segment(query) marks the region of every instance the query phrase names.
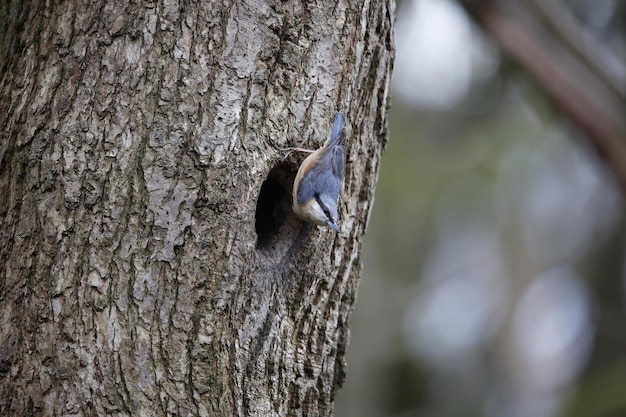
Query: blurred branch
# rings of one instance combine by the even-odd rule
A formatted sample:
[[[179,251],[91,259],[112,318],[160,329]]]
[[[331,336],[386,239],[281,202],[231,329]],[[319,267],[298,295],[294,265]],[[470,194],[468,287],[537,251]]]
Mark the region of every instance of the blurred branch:
[[[601,59],[600,55],[591,53],[581,46],[577,48],[576,56],[580,65],[596,75],[593,80],[577,71],[570,62],[563,58],[563,50],[567,50],[567,46],[579,43],[580,39],[570,37],[573,27],[564,28],[567,24],[553,16],[550,20],[551,24],[561,27],[556,30],[559,36],[548,39],[541,38],[532,30],[522,24],[521,19],[505,12],[492,1],[467,0],[463,4],[477,22],[499,42],[503,50],[517,60],[535,79],[566,115],[585,132],[600,154],[616,174],[624,194],[626,194],[626,126],[624,122],[624,102],[619,80],[607,72],[604,65],[593,61]],[[615,93],[617,97],[604,93],[601,88],[596,88],[599,82]],[[542,22],[533,22],[536,26]],[[598,72],[604,75],[598,78]],[[520,7],[519,1],[514,5]]]
[[[531,0],[530,2],[539,15],[546,23],[554,35],[583,62],[588,65],[590,70],[618,97],[622,100],[626,100],[626,71],[622,64],[613,57],[602,45],[598,43],[578,21],[572,13],[570,9],[559,0]]]

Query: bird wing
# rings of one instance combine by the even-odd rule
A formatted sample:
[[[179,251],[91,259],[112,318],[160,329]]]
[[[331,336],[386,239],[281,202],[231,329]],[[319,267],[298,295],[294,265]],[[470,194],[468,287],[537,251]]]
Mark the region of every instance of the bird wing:
[[[330,136],[335,140],[329,142],[328,147],[322,150],[316,164],[303,175],[297,194],[297,198],[298,204],[304,204],[316,195],[326,194],[331,196],[336,200],[339,194],[341,187],[341,182],[345,166],[345,157],[346,153],[345,144],[345,130],[342,128],[336,137]]]

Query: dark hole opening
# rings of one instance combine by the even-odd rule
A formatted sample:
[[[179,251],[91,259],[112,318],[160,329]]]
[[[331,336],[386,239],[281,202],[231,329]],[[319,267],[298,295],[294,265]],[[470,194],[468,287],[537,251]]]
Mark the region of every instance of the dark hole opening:
[[[281,163],[270,170],[266,179],[262,184],[257,202],[255,221],[255,227],[257,235],[257,249],[263,249],[273,246],[279,238],[281,229],[292,215],[291,207],[291,189],[295,175],[293,167],[285,163]]]

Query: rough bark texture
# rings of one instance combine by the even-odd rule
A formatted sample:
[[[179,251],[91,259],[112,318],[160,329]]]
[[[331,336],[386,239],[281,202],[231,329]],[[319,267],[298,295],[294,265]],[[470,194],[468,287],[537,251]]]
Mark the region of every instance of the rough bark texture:
[[[117,1],[5,2],[1,32],[0,253],[0,415],[331,415],[335,394],[344,380],[348,325],[360,271],[360,247],[371,205],[381,152],[385,142],[389,83],[393,52],[393,1],[167,1],[150,3]],[[328,134],[335,109],[347,113],[348,150],[346,176],[340,200],[341,234],[315,227],[310,231],[289,211],[289,188],[301,159],[297,154],[284,161],[283,146],[319,147]]]

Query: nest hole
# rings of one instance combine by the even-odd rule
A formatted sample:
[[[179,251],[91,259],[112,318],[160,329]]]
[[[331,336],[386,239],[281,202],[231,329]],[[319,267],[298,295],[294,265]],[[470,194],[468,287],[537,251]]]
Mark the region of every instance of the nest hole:
[[[266,180],[262,183],[257,202],[255,220],[255,228],[257,236],[256,249],[261,250],[281,249],[281,242],[290,242],[292,236],[298,229],[299,222],[291,208],[291,193],[297,169],[295,165],[283,162],[272,168],[268,174]]]

